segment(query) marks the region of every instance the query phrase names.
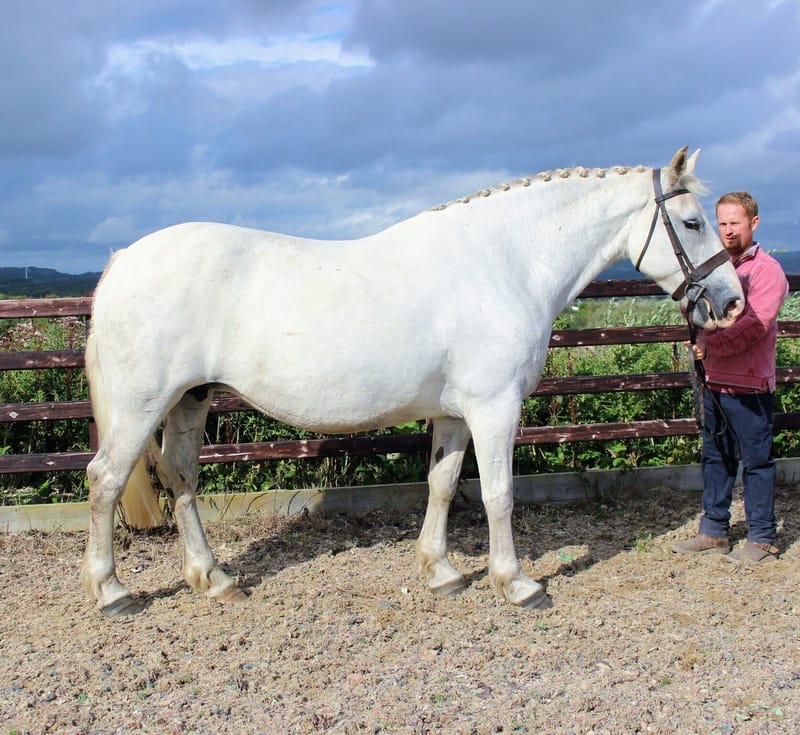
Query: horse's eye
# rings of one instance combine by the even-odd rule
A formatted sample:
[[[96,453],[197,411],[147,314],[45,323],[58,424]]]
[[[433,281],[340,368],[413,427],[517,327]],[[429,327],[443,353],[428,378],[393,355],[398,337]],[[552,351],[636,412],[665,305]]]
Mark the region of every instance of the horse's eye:
[[[692,230],[699,231],[700,227],[700,221],[697,219],[690,219],[684,221],[684,225],[687,229]]]

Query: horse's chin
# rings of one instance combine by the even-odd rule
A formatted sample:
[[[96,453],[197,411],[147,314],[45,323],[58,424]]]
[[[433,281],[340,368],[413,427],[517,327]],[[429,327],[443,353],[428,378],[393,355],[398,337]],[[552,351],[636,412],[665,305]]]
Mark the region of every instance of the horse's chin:
[[[694,324],[705,331],[713,331],[719,329],[724,329],[729,327],[734,324],[736,320],[735,317],[727,317],[720,319],[716,319],[711,316],[704,320],[694,318]]]
[[[731,326],[735,323],[736,319],[735,317],[725,317],[725,318],[713,321],[712,322],[712,326],[704,328],[707,330],[712,329],[723,329],[727,328]]]
[[[724,329],[734,324],[743,307],[738,302],[734,308],[728,308],[726,315],[721,318],[716,318],[715,313],[707,299],[701,298],[695,305],[692,314],[692,321],[698,327],[708,331],[719,329]]]

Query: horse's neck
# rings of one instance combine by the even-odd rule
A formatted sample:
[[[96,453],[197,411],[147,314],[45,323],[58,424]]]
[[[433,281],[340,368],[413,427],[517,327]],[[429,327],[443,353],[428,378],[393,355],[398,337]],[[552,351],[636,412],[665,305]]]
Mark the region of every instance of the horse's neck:
[[[648,178],[639,173],[611,174],[599,181],[581,181],[567,182],[557,194],[548,215],[551,229],[558,233],[553,242],[538,243],[538,248],[545,248],[547,252],[533,253],[531,289],[542,289],[541,275],[535,272],[544,263],[557,288],[551,295],[556,315],[571,302],[604,270],[628,256],[628,239],[634,217],[648,202]],[[561,182],[548,182],[541,186],[558,186]]]
[[[623,258],[624,254],[611,247],[604,247],[602,243],[595,250],[590,252],[587,258],[579,259],[577,253],[571,253],[579,263],[584,263],[578,272],[574,272],[574,266],[570,264],[569,273],[572,277],[565,280],[565,286],[563,298],[563,302],[560,306],[561,310],[577,298],[590,282],[596,278],[601,272]]]

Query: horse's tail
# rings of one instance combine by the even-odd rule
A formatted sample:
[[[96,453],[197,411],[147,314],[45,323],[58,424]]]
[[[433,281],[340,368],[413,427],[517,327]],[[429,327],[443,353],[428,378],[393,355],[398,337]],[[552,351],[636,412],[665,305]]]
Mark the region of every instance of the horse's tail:
[[[126,523],[132,527],[142,529],[157,527],[164,522],[164,514],[158,502],[156,493],[151,481],[145,461],[142,457],[134,467],[121,499],[121,511]],[[100,445],[109,425],[110,417],[110,399],[94,334],[90,333],[87,339],[85,355],[86,372],[90,390],[91,403]],[[155,444],[151,438],[151,445]]]

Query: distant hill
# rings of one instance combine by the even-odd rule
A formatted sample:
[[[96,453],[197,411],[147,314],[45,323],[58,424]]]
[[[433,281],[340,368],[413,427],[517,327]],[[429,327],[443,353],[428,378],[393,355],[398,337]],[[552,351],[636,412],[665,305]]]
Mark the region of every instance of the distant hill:
[[[5,298],[34,298],[57,297],[72,297],[88,295],[94,290],[100,277],[101,273],[87,273],[76,275],[62,273],[53,269],[32,267],[1,267],[0,272],[0,295]]]
[[[599,275],[597,279],[602,280],[633,279],[643,278],[642,274],[638,273],[630,262],[624,261],[616,264]],[[793,251],[775,252],[769,253],[778,260],[782,266],[786,274],[800,274],[800,251]]]
[[[95,288],[101,276],[101,272],[89,272],[77,275],[62,273],[53,269],[32,267],[25,268],[9,267],[0,267],[0,298],[25,298],[72,297],[89,295]],[[618,263],[600,274],[598,278],[603,280],[643,278],[641,274],[636,272],[632,264],[626,261]],[[800,250],[771,253],[781,264],[787,274],[800,274]]]
[[[796,275],[800,273],[800,251],[793,251],[777,252],[771,253],[781,264],[786,274]]]

